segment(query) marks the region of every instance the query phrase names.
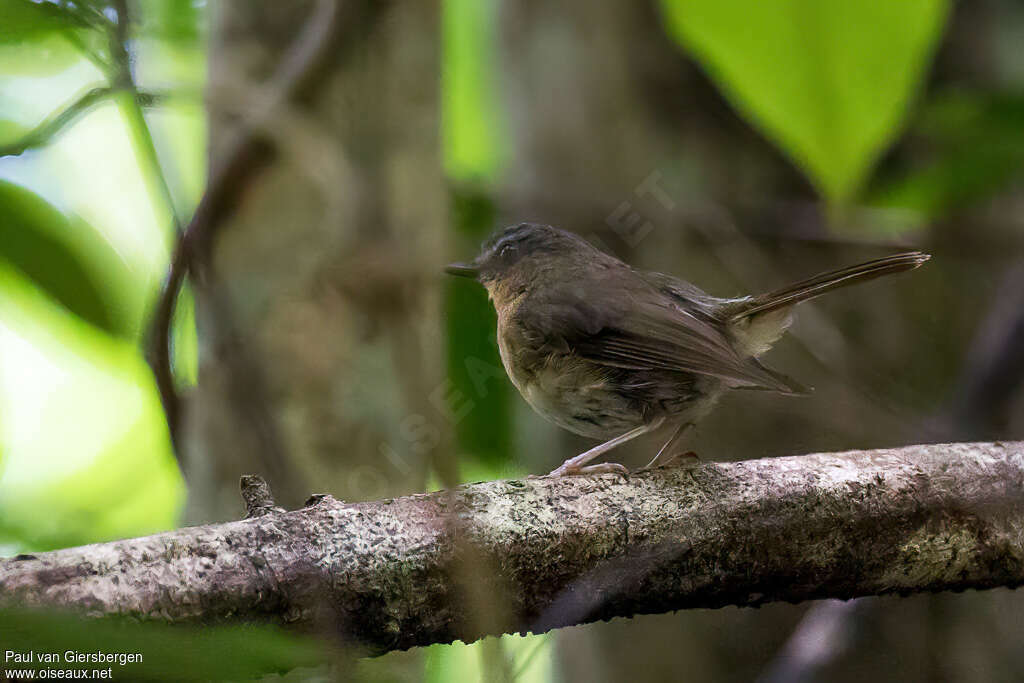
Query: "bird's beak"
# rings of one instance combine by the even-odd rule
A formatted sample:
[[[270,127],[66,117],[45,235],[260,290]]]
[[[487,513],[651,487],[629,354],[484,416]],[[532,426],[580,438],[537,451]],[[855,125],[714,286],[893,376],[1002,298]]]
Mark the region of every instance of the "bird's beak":
[[[452,263],[444,267],[445,272],[452,275],[476,279],[479,274],[479,269],[472,264],[460,263]]]

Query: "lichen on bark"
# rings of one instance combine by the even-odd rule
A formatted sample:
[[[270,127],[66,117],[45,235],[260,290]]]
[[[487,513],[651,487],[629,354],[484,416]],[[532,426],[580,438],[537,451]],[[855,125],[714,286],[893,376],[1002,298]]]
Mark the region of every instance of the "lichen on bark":
[[[509,632],[533,632],[620,616],[703,607],[1021,585],[1024,572],[1024,442],[1007,443],[937,444],[704,465],[694,470],[667,468],[623,478],[615,475],[494,481],[383,501],[349,504],[322,495],[295,512],[272,511],[241,521],[188,528],[153,536],[0,560],[0,604],[72,607],[92,616],[117,615],[172,622],[267,621],[334,631],[374,652]]]

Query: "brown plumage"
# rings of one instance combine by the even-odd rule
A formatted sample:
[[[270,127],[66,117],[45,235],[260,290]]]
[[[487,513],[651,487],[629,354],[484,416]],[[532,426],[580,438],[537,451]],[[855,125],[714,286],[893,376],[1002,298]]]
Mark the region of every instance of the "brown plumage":
[[[930,257],[920,252],[908,252],[821,274],[760,296],[726,299],[710,296],[692,284],[664,274],[639,270],[597,249],[578,236],[549,226],[523,223],[499,231],[471,264],[452,264],[447,272],[477,279],[487,289],[498,315],[498,342],[503,364],[514,385],[537,412],[566,430],[607,441],[567,461],[551,474],[573,474],[598,471],[626,471],[620,464],[584,466],[588,461],[625,441],[668,424],[674,432],[648,467],[670,452],[686,428],[705,414],[725,390],[736,388],[767,390],[787,394],[803,394],[808,390],[795,381],[761,364],[757,358],[788,329],[792,305],[835,289],[920,266]]]

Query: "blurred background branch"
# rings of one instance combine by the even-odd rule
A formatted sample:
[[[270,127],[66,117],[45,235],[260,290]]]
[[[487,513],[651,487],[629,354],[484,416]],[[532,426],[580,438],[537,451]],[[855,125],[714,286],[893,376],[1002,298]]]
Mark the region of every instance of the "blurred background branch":
[[[208,250],[216,232],[246,189],[248,180],[263,168],[272,152],[264,129],[272,125],[273,117],[281,114],[276,110],[293,99],[309,94],[304,90],[315,86],[316,75],[323,68],[338,29],[340,10],[336,0],[321,0],[316,7],[268,85],[269,97],[258,105],[236,131],[232,143],[214,168],[204,194],[174,251],[168,275],[155,307],[149,333],[149,359],[160,392],[172,439],[178,441],[181,408],[171,365],[173,317],[178,295],[190,270],[198,266],[208,267]],[[278,462],[283,457],[277,454],[263,458],[269,470],[282,478],[288,470]],[[259,371],[250,361],[243,373],[251,374]],[[272,451],[273,437],[258,440]],[[266,420],[257,420],[257,426],[266,424]]]

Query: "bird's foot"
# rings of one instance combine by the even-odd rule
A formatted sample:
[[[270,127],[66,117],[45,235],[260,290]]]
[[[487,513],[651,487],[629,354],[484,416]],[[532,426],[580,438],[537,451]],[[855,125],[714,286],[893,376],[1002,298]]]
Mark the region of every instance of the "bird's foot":
[[[609,473],[616,473],[628,479],[629,470],[625,466],[615,463],[603,463],[586,466],[580,466],[568,461],[546,475],[550,477],[573,476]]]

